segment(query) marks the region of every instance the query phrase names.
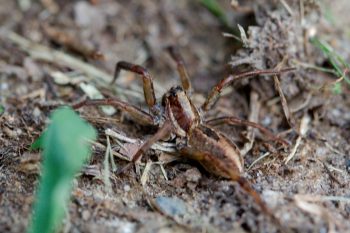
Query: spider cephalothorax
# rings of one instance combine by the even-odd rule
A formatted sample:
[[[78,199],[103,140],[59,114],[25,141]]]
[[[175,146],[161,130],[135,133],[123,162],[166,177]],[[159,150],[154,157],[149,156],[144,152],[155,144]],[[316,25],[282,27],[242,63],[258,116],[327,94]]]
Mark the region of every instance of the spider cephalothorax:
[[[171,88],[164,96],[163,103],[165,107],[167,116],[168,116],[173,127],[174,132],[179,136],[186,137],[186,135],[191,133],[192,129],[198,126],[201,122],[201,118],[199,112],[185,92],[181,86],[177,86]]]

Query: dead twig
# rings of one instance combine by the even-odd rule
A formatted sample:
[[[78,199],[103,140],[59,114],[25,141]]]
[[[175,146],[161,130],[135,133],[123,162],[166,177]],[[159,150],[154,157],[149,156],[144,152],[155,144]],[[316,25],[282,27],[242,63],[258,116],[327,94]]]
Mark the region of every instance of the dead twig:
[[[281,102],[283,111],[287,121],[291,128],[294,128],[295,124],[294,120],[291,115],[291,113],[289,109],[287,101],[283,93],[280,82],[277,75],[275,75],[274,78],[275,87],[280,97]]]
[[[30,54],[32,58],[60,64],[79,70],[87,74],[91,77],[95,78],[104,85],[109,84],[112,80],[112,76],[92,66],[91,65],[60,51],[51,49],[47,47],[28,40],[25,38],[11,31],[7,31],[0,34],[7,39],[21,47],[24,50]]]
[[[250,96],[251,101],[250,106],[250,113],[249,118],[248,120],[252,122],[258,122],[258,118],[261,105],[261,104],[258,100],[258,94],[255,92],[251,92],[251,98]],[[247,130],[247,140],[248,138],[249,142],[245,143],[241,151],[242,156],[244,156],[252,149],[255,139],[255,133],[254,131],[255,129],[251,127],[248,127]]]
[[[267,157],[272,153],[269,152],[267,152],[265,153],[251,163],[249,167],[248,166],[247,171],[251,170],[252,167],[260,161]]]
[[[290,109],[291,113],[295,113],[299,111],[300,111],[308,106],[312,98],[312,94],[310,93],[308,93],[305,100],[304,98],[303,101],[300,103],[299,101],[298,105],[291,106]]]
[[[295,124],[295,122],[292,116],[286,99],[283,92],[279,79],[277,75],[274,75],[274,80],[275,88],[277,91],[280,97],[281,102],[283,111],[287,121],[291,128],[294,128]],[[286,58],[284,58],[276,67],[277,70],[280,70],[285,62],[286,60]]]
[[[56,43],[64,46],[68,49],[74,52],[78,53],[87,58],[89,58],[99,60],[103,60],[105,59],[103,54],[96,50],[88,47],[82,43],[76,38],[59,28],[50,26],[48,25],[44,25],[43,28],[45,33],[50,39]]]
[[[49,48],[31,41],[11,31],[1,31],[0,36],[6,39],[19,46],[23,50],[29,53],[32,58],[35,59],[53,63],[58,64],[69,67],[75,70],[78,70],[86,75],[87,79],[91,81],[95,82],[100,86],[106,87],[110,87],[110,83],[112,80],[112,76],[105,72],[95,67],[72,56],[63,52]],[[138,99],[143,99],[143,94],[138,92],[132,91],[115,85],[116,92],[120,95],[126,95],[134,97]]]
[[[93,144],[93,146],[105,151],[106,150],[106,146],[105,146],[102,144],[98,142],[90,141],[89,144],[90,142],[92,146]],[[123,160],[130,161],[130,159],[125,156],[124,156],[121,154],[113,150],[112,149],[112,154],[117,157]]]
[[[176,152],[176,145],[173,143],[161,142],[157,142],[151,146],[152,149],[170,153],[172,152]],[[105,132],[105,134],[112,137],[122,141],[130,143],[134,143],[138,142],[138,139],[136,139],[130,138],[121,134],[110,129],[106,129]],[[142,145],[142,142],[141,143]]]
[[[321,202],[332,201],[343,202],[350,203],[350,197],[340,196],[328,196],[320,195],[308,194],[304,195],[300,194],[298,194],[294,197],[301,198],[306,201],[313,202]]]
[[[152,167],[153,163],[151,160],[148,160],[145,167],[141,177],[141,182],[142,186],[145,186],[147,182],[149,177],[149,173]]]
[[[318,216],[326,222],[328,222],[328,232],[334,233],[339,231],[336,231],[336,227],[340,228],[343,225],[338,221],[330,214],[329,210],[321,206],[314,203],[313,202],[335,201],[350,202],[350,199],[345,197],[335,196],[331,196],[309,195],[294,195],[294,200],[297,206],[302,210],[312,215]],[[338,232],[342,232],[341,230]]]
[[[105,191],[108,193],[112,193],[112,185],[110,179],[110,168],[109,161],[112,155],[112,151],[109,138],[110,137],[106,136],[107,141],[107,145],[105,153],[104,161],[103,165],[104,163],[103,179],[105,187]]]
[[[292,9],[289,5],[285,0],[280,0],[281,3],[291,16],[294,16],[294,13]]]
[[[339,181],[332,173],[328,165],[323,161],[319,159],[316,160],[318,161],[322,164],[330,178],[334,181],[339,185],[342,187],[344,187],[344,184]]]
[[[302,119],[300,124],[299,135],[293,148],[291,152],[287,158],[285,160],[285,164],[287,164],[295,155],[299,147],[302,140],[308,131],[310,122],[311,120],[309,115],[307,114],[305,114]]]

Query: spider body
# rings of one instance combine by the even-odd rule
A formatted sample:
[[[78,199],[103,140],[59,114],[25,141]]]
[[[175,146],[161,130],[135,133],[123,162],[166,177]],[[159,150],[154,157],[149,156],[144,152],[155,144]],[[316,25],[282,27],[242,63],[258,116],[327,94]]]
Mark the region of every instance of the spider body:
[[[217,175],[228,178],[230,177],[230,170],[240,173],[243,172],[243,159],[236,145],[221,133],[217,132],[212,128],[204,124],[199,110],[195,106],[182,87],[178,86],[170,89],[168,93],[165,96],[163,102],[166,114],[170,120],[172,130],[176,135],[180,142],[186,142],[184,143],[178,143],[177,148],[181,155],[200,162],[205,169],[210,172]]]
[[[220,81],[212,90],[201,107],[197,108],[192,102],[190,97],[192,90],[191,84],[182,58],[175,48],[169,47],[170,56],[176,61],[182,85],[173,87],[168,92],[164,94],[161,103],[157,103],[154,92],[153,83],[151,76],[146,69],[140,66],[123,61],[117,63],[113,82],[117,77],[122,69],[142,75],[144,95],[146,102],[150,110],[150,114],[144,111],[127,103],[114,98],[95,100],[86,100],[74,106],[76,109],[85,105],[112,105],[127,113],[138,122],[142,124],[157,126],[159,128],[157,132],[145,141],[132,158],[132,163],[138,161],[141,157],[156,141],[171,138],[177,142],[177,149],[179,155],[198,161],[207,171],[216,175],[228,178],[239,183],[246,192],[253,197],[264,213],[268,214],[277,224],[279,222],[268,208],[259,195],[251,186],[249,182],[241,175],[244,170],[244,161],[237,146],[222,133],[215,130],[213,126],[224,124],[243,125],[257,128],[269,138],[283,144],[288,144],[282,139],[273,135],[269,130],[256,123],[243,120],[233,116],[217,118],[210,120],[206,120],[203,116],[207,110],[211,108],[219,97],[222,90],[223,89],[238,80],[258,75],[277,75],[294,69],[288,68],[279,71],[273,70],[257,70],[229,76]],[[122,171],[123,172],[130,166],[126,166]]]

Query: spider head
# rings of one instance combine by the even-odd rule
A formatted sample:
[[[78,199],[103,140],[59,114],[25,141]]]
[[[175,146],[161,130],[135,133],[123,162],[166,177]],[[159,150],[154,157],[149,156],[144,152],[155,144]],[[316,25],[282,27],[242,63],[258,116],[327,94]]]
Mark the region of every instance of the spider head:
[[[169,96],[175,97],[182,93],[184,93],[184,91],[182,87],[180,86],[175,86],[171,88],[168,93]]]
[[[200,117],[197,108],[193,104],[181,86],[175,86],[170,89],[166,94],[163,99],[163,104],[166,110],[168,118],[176,129],[177,134],[180,136],[184,136],[195,126],[200,122]]]

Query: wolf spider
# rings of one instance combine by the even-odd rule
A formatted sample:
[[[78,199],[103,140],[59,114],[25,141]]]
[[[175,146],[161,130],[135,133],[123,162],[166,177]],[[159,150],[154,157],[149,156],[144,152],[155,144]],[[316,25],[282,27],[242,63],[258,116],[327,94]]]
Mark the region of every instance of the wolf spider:
[[[114,98],[86,100],[74,106],[76,108],[88,105],[110,105],[128,113],[136,122],[147,125],[158,126],[158,131],[143,143],[132,158],[131,163],[122,169],[123,172],[132,164],[140,159],[141,157],[156,141],[168,138],[172,135],[174,140],[177,144],[176,148],[179,155],[198,161],[209,172],[232,180],[238,182],[243,189],[253,197],[255,201],[265,213],[269,215],[277,222],[278,222],[261,198],[259,194],[252,188],[248,180],[241,176],[244,170],[244,161],[237,146],[232,142],[223,134],[215,130],[213,126],[223,124],[240,125],[253,127],[258,129],[269,138],[285,145],[289,145],[286,141],[274,135],[268,130],[259,124],[231,116],[207,120],[203,116],[205,112],[212,108],[216,101],[220,96],[221,91],[235,82],[250,77],[260,75],[276,75],[293,70],[293,68],[288,68],[277,71],[275,70],[256,70],[234,75],[230,75],[222,80],[212,89],[207,98],[200,108],[196,107],[192,102],[190,97],[192,90],[191,83],[182,58],[178,51],[173,47],[169,47],[168,51],[173,59],[176,63],[182,86],[171,87],[164,95],[161,102],[157,101],[155,96],[152,78],[148,71],[141,66],[123,61],[117,62],[113,82],[117,79],[121,70],[129,71],[141,75],[143,82],[143,88],[145,100],[149,108],[150,112],[148,113],[130,104]]]

